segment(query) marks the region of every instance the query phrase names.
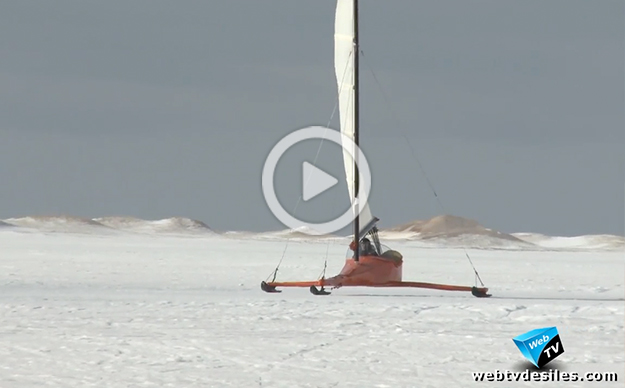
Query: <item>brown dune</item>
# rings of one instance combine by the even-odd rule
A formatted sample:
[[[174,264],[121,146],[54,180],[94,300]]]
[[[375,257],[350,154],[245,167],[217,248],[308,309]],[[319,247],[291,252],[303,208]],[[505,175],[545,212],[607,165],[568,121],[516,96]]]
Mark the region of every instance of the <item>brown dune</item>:
[[[417,220],[385,230],[392,231],[409,231],[419,233],[420,239],[426,239],[442,237],[456,237],[462,235],[481,235],[499,238],[511,241],[523,242],[523,240],[508,234],[493,230],[484,227],[477,222],[473,220],[451,215],[444,215],[434,217],[428,220]]]
[[[16,218],[11,218],[4,220],[7,223],[20,226],[32,226],[52,224],[63,225],[87,225],[99,227],[105,227],[102,224],[91,219],[80,217],[64,215],[41,215],[39,216],[31,216]]]

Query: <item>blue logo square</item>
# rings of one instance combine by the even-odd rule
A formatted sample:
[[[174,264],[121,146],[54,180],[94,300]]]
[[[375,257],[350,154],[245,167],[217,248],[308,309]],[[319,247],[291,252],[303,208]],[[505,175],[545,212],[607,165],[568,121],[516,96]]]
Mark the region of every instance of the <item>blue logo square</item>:
[[[513,338],[514,342],[525,357],[537,367],[541,368],[548,363],[564,352],[564,350],[556,327],[548,327],[546,328],[535,329]]]

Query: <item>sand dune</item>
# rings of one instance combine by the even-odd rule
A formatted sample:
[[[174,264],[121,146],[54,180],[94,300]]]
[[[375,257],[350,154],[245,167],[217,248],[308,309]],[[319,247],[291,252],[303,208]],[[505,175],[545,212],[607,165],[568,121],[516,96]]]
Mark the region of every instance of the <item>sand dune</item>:
[[[5,223],[20,227],[54,233],[109,233],[114,232],[114,230],[98,222],[91,219],[71,216],[27,216],[29,217],[11,218],[4,220]]]
[[[205,233],[214,233],[208,226],[200,221],[179,217],[170,218],[161,220],[144,220],[126,216],[97,218],[93,219],[69,216],[30,216],[3,220],[2,224],[35,230],[54,233],[106,234],[127,232],[146,233],[192,234]]]
[[[437,248],[452,247],[478,249],[549,250],[625,250],[625,237],[609,235],[593,235],[570,237],[548,236],[535,233],[518,233],[508,234],[484,227],[476,221],[456,216],[444,215],[427,220],[419,220],[389,228],[381,229],[379,234],[382,241],[409,241],[421,247]],[[347,244],[352,236],[324,235],[313,235],[307,228],[289,229],[262,233],[240,231],[216,232],[203,222],[189,218],[175,217],[158,220],[147,220],[126,216],[115,216],[90,219],[70,216],[30,216],[0,220],[0,230],[10,230],[41,231],[47,233],[63,233],[121,235],[126,233],[201,237],[219,234],[225,237],[242,240],[251,239],[294,241],[333,241]]]
[[[542,234],[530,233],[513,233],[518,238],[544,248],[561,248],[584,249],[611,249],[616,250],[621,249],[625,249],[625,237],[612,235],[589,235],[569,237],[555,236],[547,236]]]
[[[188,218],[176,217],[159,220],[145,220],[133,217],[119,216],[97,218],[93,220],[102,224],[115,229],[135,232],[151,233],[177,233],[210,234],[214,233],[211,228],[204,223],[200,221]]]
[[[15,226],[8,223],[1,221],[0,222],[0,228],[8,228],[13,227]]]
[[[617,250],[625,248],[625,237],[610,235],[593,235],[570,237],[549,236],[532,233],[517,233],[509,234],[487,228],[472,220],[456,216],[445,215],[434,217],[429,220],[418,220],[380,231],[380,237],[389,240],[412,240],[424,242],[431,246],[458,247],[482,249],[563,250],[585,249],[598,250]]]
[[[296,240],[301,239],[307,240],[334,239],[341,239],[345,238],[337,235],[322,234],[307,227],[301,227],[294,229],[286,229],[277,231],[261,233],[251,233],[256,237],[271,239],[294,239]]]
[[[519,243],[525,242],[524,241],[512,235],[486,228],[475,221],[461,217],[449,215],[443,215],[434,217],[428,220],[418,220],[391,228],[384,230],[388,232],[413,233],[413,236],[421,239],[444,238],[458,237],[464,235],[476,235],[487,236],[498,239],[502,239]]]

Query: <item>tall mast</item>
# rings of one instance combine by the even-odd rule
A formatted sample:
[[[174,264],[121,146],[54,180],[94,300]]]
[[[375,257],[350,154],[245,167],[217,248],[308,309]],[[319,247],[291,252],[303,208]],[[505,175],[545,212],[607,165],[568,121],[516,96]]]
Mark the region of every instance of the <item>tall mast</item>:
[[[353,0],[353,16],[354,36],[353,43],[354,75],[354,142],[357,148],[359,145],[359,38],[358,15],[358,0]],[[359,234],[360,230],[359,221],[359,212],[360,204],[358,203],[354,220],[354,241],[356,241],[356,248],[354,257],[355,261],[359,260],[360,253]],[[354,153],[354,204],[358,198],[359,188],[358,152],[355,148]]]

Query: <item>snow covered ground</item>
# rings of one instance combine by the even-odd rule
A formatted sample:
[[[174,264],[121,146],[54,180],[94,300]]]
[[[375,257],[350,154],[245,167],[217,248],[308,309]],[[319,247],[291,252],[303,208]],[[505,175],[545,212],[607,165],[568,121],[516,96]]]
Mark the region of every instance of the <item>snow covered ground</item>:
[[[460,293],[426,290],[341,289],[326,297],[313,296],[305,289],[286,289],[280,294],[265,294],[258,287],[279,261],[287,243],[280,239],[252,239],[243,234],[195,234],[174,236],[148,232],[74,233],[3,227],[0,231],[0,387],[476,387],[507,386],[600,387],[623,386],[625,361],[624,298],[625,263],[623,250],[572,249],[568,250],[468,250],[471,257],[494,297],[484,300]],[[548,366],[569,372],[618,372],[619,383],[524,383],[473,382],[471,372],[522,371],[529,367],[511,339],[527,330],[557,325],[566,352]],[[474,285],[473,273],[462,249],[428,246],[416,241],[390,241],[388,245],[404,253],[404,279]],[[279,280],[317,278],[327,253],[329,275],[341,269],[347,249],[345,240],[290,241],[279,274]]]

